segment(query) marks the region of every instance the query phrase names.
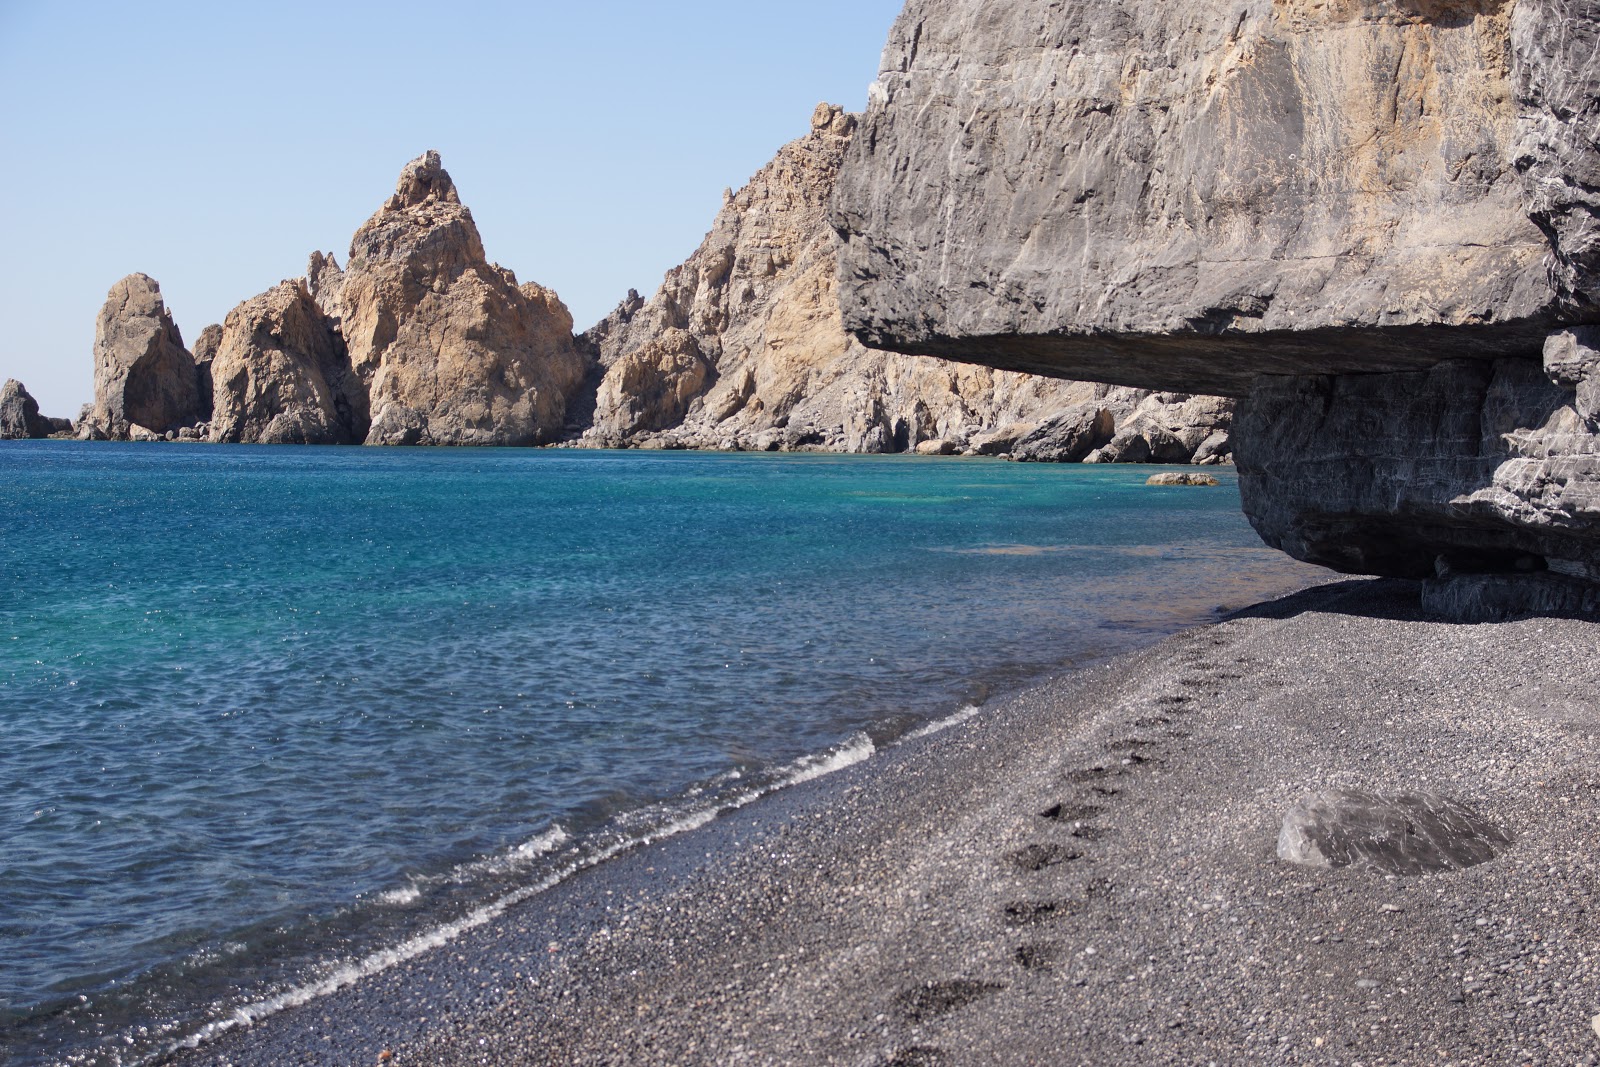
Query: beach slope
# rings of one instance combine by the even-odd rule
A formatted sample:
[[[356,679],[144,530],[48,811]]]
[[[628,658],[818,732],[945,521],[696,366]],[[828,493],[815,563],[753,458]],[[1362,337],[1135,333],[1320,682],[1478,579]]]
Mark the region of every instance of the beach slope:
[[[1423,620],[1413,584],[1377,580],[1340,582],[1291,596],[1009,698],[969,721],[592,869],[437,951],[181,1056],[181,1063],[502,1064],[1374,1064],[1593,1063],[1600,1050],[1600,938],[1594,873],[1600,791],[1600,623],[1545,619],[1466,627]],[[1274,854],[1283,813],[1305,794],[1330,788],[1446,795],[1472,806],[1515,838],[1500,857],[1469,869],[1411,877],[1287,865]]]

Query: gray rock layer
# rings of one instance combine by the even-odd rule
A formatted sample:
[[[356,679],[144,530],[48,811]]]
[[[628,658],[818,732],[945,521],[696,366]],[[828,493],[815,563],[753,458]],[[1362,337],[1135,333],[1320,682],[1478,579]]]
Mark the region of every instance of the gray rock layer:
[[[911,0],[893,30],[870,108],[845,160],[833,221],[844,237],[841,300],[845,325],[868,345],[970,359],[990,365],[1135,385],[1244,396],[1254,375],[1418,370],[1448,358],[1536,355],[1548,326],[1592,295],[1596,247],[1594,118],[1600,89],[1594,0],[1375,0],[1371,3],[1267,0],[1062,5],[1051,0]]]

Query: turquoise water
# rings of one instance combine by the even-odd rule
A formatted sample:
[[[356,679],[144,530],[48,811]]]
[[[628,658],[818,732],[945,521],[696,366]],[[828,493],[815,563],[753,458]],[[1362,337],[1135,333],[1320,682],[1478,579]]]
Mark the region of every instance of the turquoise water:
[[[1051,466],[893,457],[125,446],[40,442],[0,446],[0,1061],[133,1063],[246,1004],[305,998],[309,987],[383,965],[382,950],[418,951],[445,930],[640,839],[684,827],[781,784],[845,763],[1038,674],[1106,654],[1296,585],[1304,570],[1262,547],[1239,513],[1237,489],[1147,488],[1148,468]]]

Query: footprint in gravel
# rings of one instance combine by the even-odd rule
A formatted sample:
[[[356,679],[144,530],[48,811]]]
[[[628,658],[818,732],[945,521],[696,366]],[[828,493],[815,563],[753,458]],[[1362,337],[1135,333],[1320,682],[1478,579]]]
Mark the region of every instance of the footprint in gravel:
[[[1022,967],[1029,970],[1051,970],[1062,956],[1062,946],[1052,942],[1030,942],[1019,945],[1015,951],[1015,960]]]
[[[1036,925],[1067,917],[1079,908],[1078,902],[1067,900],[1049,900],[1045,901],[1019,901],[1006,905],[1004,909],[1005,924],[1010,927],[1020,927]]]
[[[1169,725],[1172,720],[1164,716],[1150,716],[1135,720],[1133,724],[1136,728],[1147,729]]]
[[[941,1067],[948,1062],[942,1050],[927,1046],[913,1046],[896,1051],[891,1057],[881,1062],[881,1067]]]
[[[1076,783],[1086,783],[1095,782],[1105,778],[1119,776],[1124,772],[1119,768],[1113,768],[1101,765],[1069,772],[1064,777],[1066,781]]]
[[[1107,749],[1112,752],[1125,753],[1136,752],[1141,749],[1152,747],[1157,743],[1148,739],[1136,738],[1123,738],[1111,742],[1107,745]]]
[[[930,981],[904,989],[896,995],[893,1006],[896,1014],[908,1022],[920,1023],[942,1016],[987,997],[1006,988],[999,984],[968,979],[956,979],[944,981]]]
[[[1038,872],[1050,867],[1082,858],[1083,853],[1052,843],[1032,844],[1008,853],[1006,857],[1014,867],[1026,872]]]
[[[1194,709],[1182,707],[1192,702],[1192,698],[1188,695],[1178,694],[1169,694],[1156,698],[1156,703],[1178,713],[1188,713]]]
[[[1089,804],[1080,804],[1058,803],[1040,812],[1040,817],[1052,821],[1076,822],[1090,819],[1104,812],[1103,808]]]

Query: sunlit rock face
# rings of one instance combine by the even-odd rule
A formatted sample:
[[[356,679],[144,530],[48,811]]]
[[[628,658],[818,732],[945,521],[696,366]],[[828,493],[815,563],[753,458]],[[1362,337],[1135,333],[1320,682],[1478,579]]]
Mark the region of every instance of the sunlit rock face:
[[[844,163],[832,220],[842,236],[840,303],[845,324],[863,343],[1063,376],[1249,398],[1234,431],[1247,510],[1269,543],[1345,570],[1414,575],[1431,568],[1521,568],[1597,576],[1595,427],[1584,413],[1590,371],[1557,353],[1569,328],[1600,319],[1600,64],[1600,4],[1574,0],[1212,0],[1061,5],[1044,0],[910,0],[892,34],[872,102]]]
[[[578,439],[583,445],[846,451],[1005,454],[1028,460],[1218,462],[1227,459],[1232,402],[1220,398],[1140,390],[997,371],[992,368],[872,350],[844,331],[839,310],[838,241],[827,216],[842,160],[858,130],[857,117],[824,103],[812,115],[809,133],[783,147],[741,190],[729,192],[701,247],[671,271],[648,301],[634,293],[581,338],[598,363],[592,406]]]

